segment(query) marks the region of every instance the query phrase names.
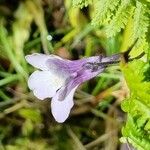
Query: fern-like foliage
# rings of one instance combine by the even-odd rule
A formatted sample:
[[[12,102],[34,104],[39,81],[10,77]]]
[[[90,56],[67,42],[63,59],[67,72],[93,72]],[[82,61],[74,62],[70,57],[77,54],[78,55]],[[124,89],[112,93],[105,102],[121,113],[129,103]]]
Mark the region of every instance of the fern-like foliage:
[[[132,27],[133,29],[132,34],[130,38],[132,40],[136,40],[134,39],[139,38],[138,42],[136,46],[137,51],[139,49],[140,52],[142,48],[143,49],[144,49],[147,54],[148,48],[148,44],[146,40],[147,40],[146,37],[147,31],[148,33],[148,28],[150,24],[150,21],[147,10],[148,10],[148,8],[140,2],[137,1],[136,3],[136,7],[134,12],[133,21]]]
[[[139,2],[138,3],[137,1],[136,6],[134,14],[134,18],[133,21],[134,19],[133,25],[134,23],[133,28],[133,35],[134,37],[132,38],[137,39],[135,38],[139,37],[145,38],[145,33],[147,32],[149,23],[149,19],[147,15],[146,14],[146,7]]]
[[[122,131],[122,132],[124,136],[123,140],[127,140],[140,150],[149,150],[150,148],[150,82],[144,81],[145,77],[144,78],[145,67],[143,66],[147,65],[143,62],[139,60],[137,61],[135,61],[129,64],[122,69],[129,88],[130,90],[130,98],[126,100],[122,103],[122,109],[126,112],[128,113],[127,123],[126,124]]]
[[[93,0],[73,0],[72,2],[74,7],[79,6],[80,8],[87,7],[90,3],[91,5]]]
[[[124,38],[124,42],[126,40],[129,45],[125,46],[127,47],[131,45],[135,39],[139,39],[137,43],[135,49],[137,49],[133,51],[133,55],[134,55],[143,49],[147,52],[149,46],[147,42],[147,38],[146,36],[148,29],[150,26],[150,2],[146,0],[92,0],[73,0],[73,5],[75,6],[82,7],[86,6],[90,3],[93,6],[94,10],[92,13],[92,20],[91,18],[92,25],[99,27],[105,27],[103,28],[107,36],[110,37],[114,36],[119,32],[123,30],[126,32],[127,28],[130,28],[130,33],[129,31],[128,35],[126,34],[126,38]],[[129,27],[128,23],[129,24],[131,25]]]
[[[114,13],[117,8],[119,4],[120,0],[97,0],[94,4],[95,11],[93,16],[92,23],[92,24],[97,26],[105,24],[109,24],[108,23],[111,19],[114,14]]]
[[[130,0],[122,0],[120,5],[118,9],[112,19],[109,23],[107,27],[106,25],[106,34],[111,37],[112,36],[116,34],[116,33],[121,31],[121,29],[123,29],[127,23],[128,19],[130,16],[132,9],[132,5],[130,4]]]

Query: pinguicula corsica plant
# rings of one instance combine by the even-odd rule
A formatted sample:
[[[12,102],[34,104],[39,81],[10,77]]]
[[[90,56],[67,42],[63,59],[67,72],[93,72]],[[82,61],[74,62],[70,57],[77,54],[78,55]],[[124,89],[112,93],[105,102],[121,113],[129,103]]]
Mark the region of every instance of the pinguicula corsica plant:
[[[123,56],[127,57],[128,53],[122,53],[113,55],[108,57],[100,56],[95,56],[72,61],[70,60],[63,59],[55,55],[48,55],[35,53],[31,55],[27,55],[26,58],[27,62],[38,69],[40,69],[34,72],[33,72],[29,78],[28,83],[29,88],[33,91],[34,94],[37,98],[42,100],[46,98],[52,98],[51,103],[51,110],[54,117],[57,122],[63,122],[68,118],[70,111],[74,104],[73,99],[74,93],[78,86],[82,83],[100,74],[109,64],[113,64],[118,63],[121,57],[122,56]]]

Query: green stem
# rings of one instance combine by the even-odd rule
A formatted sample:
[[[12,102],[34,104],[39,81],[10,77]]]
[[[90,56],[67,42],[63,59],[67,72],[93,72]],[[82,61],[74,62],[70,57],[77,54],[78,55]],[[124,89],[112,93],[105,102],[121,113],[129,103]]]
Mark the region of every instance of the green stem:
[[[7,36],[6,31],[1,22],[0,27],[0,40],[8,57],[12,63],[16,71],[21,74],[22,74],[26,79],[28,75],[27,74],[22,67],[17,61],[17,60],[13,54],[11,47],[9,44],[8,39],[7,41]]]
[[[9,101],[10,99],[1,89],[0,91],[0,97],[5,101]]]
[[[5,85],[13,81],[18,80],[19,80],[20,76],[21,75],[12,75],[10,76],[5,78],[1,80],[0,81],[0,87]]]

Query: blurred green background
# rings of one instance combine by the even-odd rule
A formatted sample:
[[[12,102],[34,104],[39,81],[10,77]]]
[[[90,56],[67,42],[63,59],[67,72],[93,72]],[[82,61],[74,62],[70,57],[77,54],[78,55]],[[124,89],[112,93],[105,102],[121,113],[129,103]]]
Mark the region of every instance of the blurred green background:
[[[37,99],[33,95],[29,90],[27,86],[27,80],[30,74],[33,72],[34,68],[27,64],[24,57],[25,55],[37,52],[42,53],[59,55],[60,57],[74,60],[90,56],[103,54],[108,56],[120,52],[123,35],[121,32],[112,37],[108,38],[103,30],[96,26],[91,25],[91,21],[93,10],[94,8],[90,5],[81,9],[76,7],[71,6],[72,0],[0,0],[0,150],[78,150],[115,150],[119,149],[122,145],[119,141],[121,134],[121,128],[125,120],[125,116],[120,107],[121,101],[128,96],[129,91],[119,67],[119,65],[109,67],[99,76],[81,85],[76,92],[74,97],[75,103],[70,116],[65,123],[61,124],[57,123],[53,118],[50,111],[50,100],[41,101]]]

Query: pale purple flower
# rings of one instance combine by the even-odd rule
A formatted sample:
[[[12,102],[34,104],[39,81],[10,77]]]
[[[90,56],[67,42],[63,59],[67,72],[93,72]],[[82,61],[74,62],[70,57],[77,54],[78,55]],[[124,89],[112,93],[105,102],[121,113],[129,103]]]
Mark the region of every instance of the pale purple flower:
[[[28,85],[29,87],[37,98],[42,100],[46,98],[52,98],[51,103],[51,110],[54,117],[57,122],[63,122],[68,118],[70,111],[74,104],[73,100],[73,96],[76,89],[80,84],[96,76],[102,72],[106,67],[107,66],[106,64],[114,61],[119,59],[119,55],[115,55],[108,57],[99,56],[95,56],[78,60],[72,61],[60,58],[60,57],[53,55],[49,55],[34,53],[36,54],[28,55],[26,57],[27,62],[31,64],[33,66],[39,69],[31,74],[28,81]],[[97,63],[103,63],[98,65],[97,64]]]

